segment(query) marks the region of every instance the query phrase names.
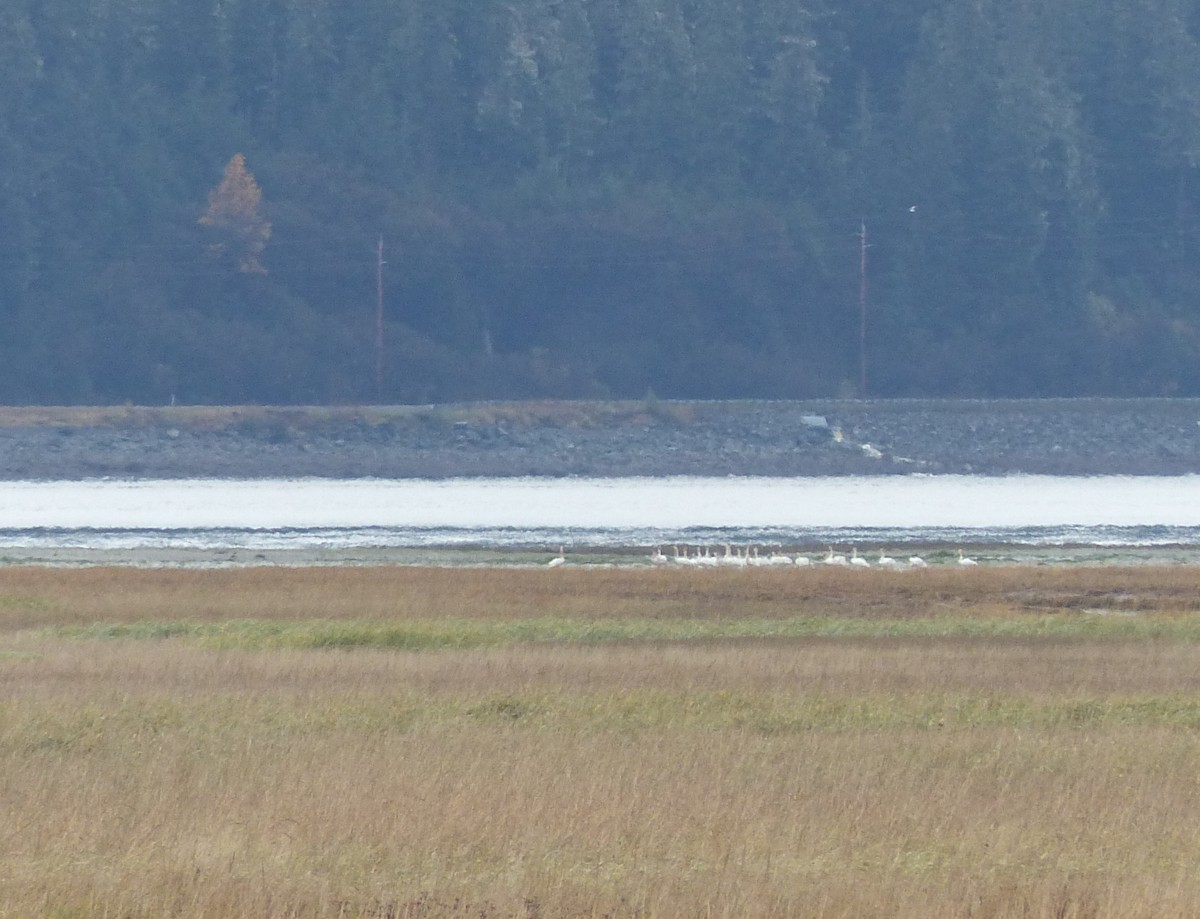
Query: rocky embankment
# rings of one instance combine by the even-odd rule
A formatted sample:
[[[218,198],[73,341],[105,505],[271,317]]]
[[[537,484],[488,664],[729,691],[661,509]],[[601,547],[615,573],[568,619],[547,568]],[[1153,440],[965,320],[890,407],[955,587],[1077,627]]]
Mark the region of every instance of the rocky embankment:
[[[1029,401],[911,401],[520,403],[419,407],[323,408],[0,408],[0,478],[9,480],[103,477],[413,477],[510,476],[807,475],[931,473],[1172,474],[1200,472],[1200,400],[1037,400]]]

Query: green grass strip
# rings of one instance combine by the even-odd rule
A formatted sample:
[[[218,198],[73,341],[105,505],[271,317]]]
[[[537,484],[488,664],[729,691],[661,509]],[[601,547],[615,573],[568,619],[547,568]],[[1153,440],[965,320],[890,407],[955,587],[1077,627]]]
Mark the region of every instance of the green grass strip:
[[[190,640],[215,649],[371,649],[425,651],[486,648],[545,643],[605,644],[612,643],[708,641],[730,639],[844,638],[849,639],[894,638],[1100,639],[1200,641],[1200,616],[1103,616],[1072,613],[1000,618],[953,618],[887,619],[808,617],[780,619],[746,619],[588,620],[544,618],[491,622],[477,620],[357,621],[333,620],[233,620],[217,622],[174,620],[58,627],[51,634],[61,638],[140,640],[171,639]]]

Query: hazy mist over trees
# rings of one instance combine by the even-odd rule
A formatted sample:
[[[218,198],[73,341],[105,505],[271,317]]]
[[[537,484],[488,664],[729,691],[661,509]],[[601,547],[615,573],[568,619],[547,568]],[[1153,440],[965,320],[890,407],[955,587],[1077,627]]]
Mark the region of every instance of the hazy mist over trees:
[[[800,397],[860,394],[860,288],[865,225],[867,393],[873,396],[1200,395],[1200,4],[1188,0],[171,0],[6,0],[0,12],[0,402],[420,402],[513,397]],[[376,258],[385,240],[383,386],[375,387]]]

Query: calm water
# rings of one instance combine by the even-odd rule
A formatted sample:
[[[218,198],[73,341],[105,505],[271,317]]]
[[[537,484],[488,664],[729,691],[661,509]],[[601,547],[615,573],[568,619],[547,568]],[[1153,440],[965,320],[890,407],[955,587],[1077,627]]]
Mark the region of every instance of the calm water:
[[[608,546],[665,544],[771,544],[991,542],[1032,545],[1080,544],[1121,546],[1200,545],[1200,476],[1067,478],[1035,476],[996,477],[936,476],[928,477],[551,479],[375,480],[237,480],[0,482],[0,546],[119,548],[131,547],[332,548],[407,546]]]

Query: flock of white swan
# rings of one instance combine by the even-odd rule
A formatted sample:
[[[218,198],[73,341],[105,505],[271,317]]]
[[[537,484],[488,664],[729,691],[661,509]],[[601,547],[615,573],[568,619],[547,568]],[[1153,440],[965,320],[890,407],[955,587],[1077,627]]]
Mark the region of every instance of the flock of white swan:
[[[912,555],[904,559],[893,558],[881,551],[874,561],[860,555],[856,547],[852,548],[850,555],[837,554],[831,545],[824,556],[816,558],[801,554],[793,556],[776,550],[762,555],[758,547],[733,547],[726,543],[723,553],[706,546],[693,549],[676,545],[671,555],[665,554],[659,546],[649,557],[654,566],[673,566],[695,568],[724,567],[738,568],[755,567],[801,567],[826,566],[865,569],[875,568],[890,569],[923,569],[929,567],[929,563],[919,555]],[[959,548],[956,564],[962,567],[978,566],[978,561],[967,556]],[[565,547],[560,547],[559,554],[547,562],[547,567],[557,567],[566,563]]]

